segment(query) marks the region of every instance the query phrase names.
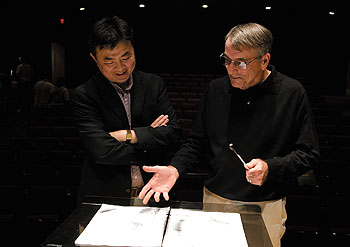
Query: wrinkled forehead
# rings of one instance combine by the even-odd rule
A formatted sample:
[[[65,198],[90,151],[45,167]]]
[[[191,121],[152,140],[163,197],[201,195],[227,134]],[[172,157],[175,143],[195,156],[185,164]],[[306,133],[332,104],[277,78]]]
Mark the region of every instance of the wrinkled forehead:
[[[225,48],[224,53],[228,56],[232,58],[239,57],[239,58],[252,57],[256,56],[257,52],[257,49],[252,47],[247,47],[242,45],[238,46],[236,46],[232,45],[228,40],[225,43]]]

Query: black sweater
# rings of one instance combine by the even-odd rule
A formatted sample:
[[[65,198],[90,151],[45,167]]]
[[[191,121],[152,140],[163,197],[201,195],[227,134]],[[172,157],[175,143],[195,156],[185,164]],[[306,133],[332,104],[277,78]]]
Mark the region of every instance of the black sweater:
[[[295,184],[297,177],[310,170],[315,168],[318,162],[319,154],[318,140],[310,104],[306,92],[299,82],[276,71],[274,66],[268,67],[272,72],[264,82],[246,90],[242,90],[232,87],[228,76],[211,81],[203,97],[201,106],[196,119],[191,133],[180,149],[175,155],[170,163],[182,174],[195,166],[203,155],[208,154],[210,158],[209,172],[205,185],[209,190],[223,197],[234,200],[249,201],[261,201],[278,199],[284,197],[291,184]],[[267,180],[262,186],[252,185],[246,181],[245,170],[242,164],[234,153],[229,148],[229,143],[233,143],[235,148],[247,163],[254,158],[260,158],[267,162],[269,169]]]

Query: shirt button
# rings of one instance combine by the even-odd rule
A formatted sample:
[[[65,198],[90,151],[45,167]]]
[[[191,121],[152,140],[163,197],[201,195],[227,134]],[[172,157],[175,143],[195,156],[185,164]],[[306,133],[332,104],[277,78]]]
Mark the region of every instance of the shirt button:
[[[247,101],[247,105],[250,105],[251,102],[249,101]]]
[[[131,189],[128,188],[127,190],[126,188],[126,192],[129,193],[131,192]]]

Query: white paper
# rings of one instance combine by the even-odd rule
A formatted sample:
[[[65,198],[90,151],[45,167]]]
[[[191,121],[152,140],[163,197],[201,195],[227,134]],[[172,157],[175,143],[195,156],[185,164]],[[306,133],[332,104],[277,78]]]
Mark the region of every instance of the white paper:
[[[165,225],[170,208],[145,207],[121,206],[102,204],[101,207],[91,220],[85,229],[75,241],[75,245],[86,246],[133,246],[158,247],[162,246],[162,241]]]
[[[225,246],[246,247],[248,246],[240,216],[238,213],[212,212],[208,212],[184,209],[171,209],[167,227],[163,243],[163,247],[202,247]]]
[[[152,207],[121,206],[102,204],[100,208],[91,220],[85,229],[76,240],[75,244],[81,246],[109,246],[118,247],[122,246],[131,247],[202,247],[225,246],[246,247],[248,246],[240,216],[238,213],[213,212],[207,212],[198,210],[182,209],[176,209]]]

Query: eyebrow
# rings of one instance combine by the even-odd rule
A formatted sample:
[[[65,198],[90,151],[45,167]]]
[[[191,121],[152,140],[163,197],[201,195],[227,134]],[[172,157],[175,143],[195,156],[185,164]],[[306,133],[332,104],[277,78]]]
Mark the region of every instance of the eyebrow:
[[[105,62],[106,61],[109,61],[115,59],[112,57],[104,57]],[[130,51],[126,51],[123,55],[120,56],[123,57],[131,54],[131,52]]]
[[[244,62],[248,60],[244,58],[231,59],[229,56],[226,55],[228,54],[224,53],[225,56],[233,61],[238,60],[239,61],[243,61]]]

